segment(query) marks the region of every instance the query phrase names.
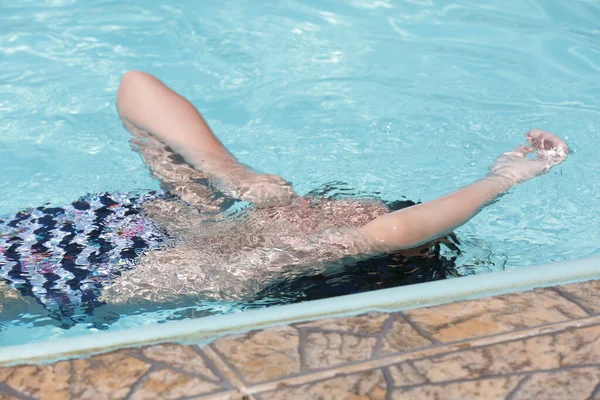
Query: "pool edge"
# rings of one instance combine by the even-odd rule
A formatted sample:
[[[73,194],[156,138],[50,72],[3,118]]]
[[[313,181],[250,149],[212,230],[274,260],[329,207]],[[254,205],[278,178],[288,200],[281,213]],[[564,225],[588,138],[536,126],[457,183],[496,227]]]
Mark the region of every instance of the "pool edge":
[[[82,357],[126,347],[133,347],[164,342],[201,343],[222,335],[319,318],[360,314],[370,311],[397,311],[446,303],[528,290],[538,287],[544,287],[595,279],[600,279],[600,257],[544,264],[513,270],[484,274],[400,287],[313,301],[198,319],[152,325],[111,332],[102,332],[92,335],[1,348],[0,366],[49,362],[67,358]]]

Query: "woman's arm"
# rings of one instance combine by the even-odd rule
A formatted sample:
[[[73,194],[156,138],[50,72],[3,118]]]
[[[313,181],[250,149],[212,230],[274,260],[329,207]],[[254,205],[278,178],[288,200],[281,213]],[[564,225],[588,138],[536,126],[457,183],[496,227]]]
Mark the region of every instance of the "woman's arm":
[[[126,128],[133,134],[139,136],[140,131],[151,134],[184,158],[186,162],[196,169],[205,173],[221,186],[223,190],[233,197],[250,201],[262,206],[289,202],[295,195],[290,184],[277,175],[260,174],[241,164],[216,137],[198,111],[189,101],[170,89],[159,80],[151,75],[138,71],[131,71],[124,75],[117,94],[117,107]]]
[[[119,113],[127,128],[130,129],[129,123],[139,130],[151,133],[176,152],[183,156],[186,161],[196,168],[210,174],[219,175],[225,174],[240,165],[236,159],[215,136],[195,107],[184,98],[170,89],[154,76],[138,71],[129,71],[123,78],[117,94],[117,104]]]
[[[372,239],[369,244],[376,252],[388,252],[416,247],[449,233],[466,222],[479,212],[482,208],[510,187],[504,180],[493,176],[485,178],[444,197],[384,215],[372,221],[359,229],[361,235]]]
[[[491,168],[488,176],[447,196],[384,215],[372,221],[359,229],[360,236],[367,239],[366,251],[387,252],[412,248],[442,236],[467,222],[485,206],[514,185],[546,172],[553,166],[565,160],[569,150],[565,142],[552,134],[538,130],[533,130],[526,135],[532,146],[522,146],[511,152],[503,154]],[[526,154],[537,150],[537,159],[527,159]]]

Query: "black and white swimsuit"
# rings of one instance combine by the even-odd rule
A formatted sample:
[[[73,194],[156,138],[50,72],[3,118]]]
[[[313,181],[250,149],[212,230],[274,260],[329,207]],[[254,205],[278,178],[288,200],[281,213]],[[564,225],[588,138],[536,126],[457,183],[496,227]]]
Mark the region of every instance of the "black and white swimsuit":
[[[48,310],[52,316],[68,326],[77,323],[73,318],[92,313],[92,309],[101,303],[97,299],[100,288],[130,266],[135,258],[145,252],[162,246],[167,238],[166,232],[144,216],[140,206],[154,199],[173,197],[165,192],[153,192],[141,195],[100,193],[86,196],[65,207],[41,207],[23,210],[11,215],[0,216],[0,279],[27,296],[32,296]]]

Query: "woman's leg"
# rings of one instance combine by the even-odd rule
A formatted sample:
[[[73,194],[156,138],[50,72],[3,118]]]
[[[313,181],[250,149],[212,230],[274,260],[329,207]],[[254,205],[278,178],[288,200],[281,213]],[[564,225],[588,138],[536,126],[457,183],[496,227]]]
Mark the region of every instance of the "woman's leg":
[[[19,320],[21,314],[37,314],[46,316],[48,313],[41,304],[32,297],[28,296],[22,296],[20,292],[2,281],[0,281],[0,320],[8,321]],[[48,323],[56,325],[58,323],[52,320]],[[0,332],[2,329],[2,325],[0,322]]]
[[[131,125],[127,130],[134,132],[135,138],[130,141],[142,156],[145,163],[154,177],[161,182],[162,189],[178,195],[184,201],[203,211],[218,212],[228,208],[233,203],[234,199],[224,195],[210,183],[207,175],[187,164],[181,156],[175,153],[167,146],[151,135]]]
[[[135,135],[145,131],[182,156],[188,164],[197,170],[203,172],[220,186],[225,192],[233,197],[253,202],[259,206],[268,206],[288,203],[295,195],[290,184],[277,175],[260,174],[241,164],[237,160],[216,137],[200,114],[190,102],[170,89],[154,76],[138,71],[131,71],[124,76],[117,95],[118,110],[126,128]]]

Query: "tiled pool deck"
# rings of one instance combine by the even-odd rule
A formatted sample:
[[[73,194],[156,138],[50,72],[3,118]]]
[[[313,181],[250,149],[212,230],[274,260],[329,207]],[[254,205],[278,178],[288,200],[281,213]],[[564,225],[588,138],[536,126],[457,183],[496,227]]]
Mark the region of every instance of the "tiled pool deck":
[[[155,399],[159,398],[230,399],[487,399],[600,399],[600,281],[585,282],[395,313],[374,313],[348,318],[326,319],[271,328],[234,336],[226,336],[204,347],[167,344],[134,349],[125,349],[91,357],[45,365],[0,368],[0,399]]]

